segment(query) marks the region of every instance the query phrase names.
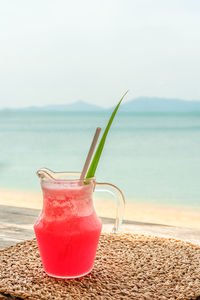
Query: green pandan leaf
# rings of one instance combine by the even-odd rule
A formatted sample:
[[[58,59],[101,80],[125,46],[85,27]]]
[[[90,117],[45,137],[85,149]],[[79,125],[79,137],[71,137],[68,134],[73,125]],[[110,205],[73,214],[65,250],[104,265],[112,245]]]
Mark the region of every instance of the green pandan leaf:
[[[86,178],[89,178],[94,177],[97,166],[103,149],[107,135],[113,120],[118,109],[123,99],[128,92],[127,90],[125,94],[124,94],[115,108],[110,118],[106,128],[104,131],[103,135],[100,142],[99,143],[98,147],[95,153],[92,161],[90,165],[89,169],[87,173]]]

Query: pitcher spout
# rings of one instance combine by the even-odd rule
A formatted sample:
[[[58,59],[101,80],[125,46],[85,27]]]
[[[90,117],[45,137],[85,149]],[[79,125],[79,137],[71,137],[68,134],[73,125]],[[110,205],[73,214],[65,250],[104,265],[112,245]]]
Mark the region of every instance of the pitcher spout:
[[[42,168],[40,169],[35,173],[38,175],[38,176],[40,180],[40,181],[47,180],[54,180],[54,174],[53,176],[54,172],[51,170],[46,168]]]

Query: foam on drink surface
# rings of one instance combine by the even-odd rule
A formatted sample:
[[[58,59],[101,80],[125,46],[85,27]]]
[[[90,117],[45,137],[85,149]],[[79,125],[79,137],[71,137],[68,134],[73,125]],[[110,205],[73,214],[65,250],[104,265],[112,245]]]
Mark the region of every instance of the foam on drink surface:
[[[55,218],[53,219],[60,220],[65,219],[71,216],[86,216],[90,215],[93,211],[92,196],[92,184],[79,184],[79,182],[67,183],[62,181],[60,182],[55,182],[52,186],[52,183],[44,182],[43,187],[44,201],[43,210],[46,215],[47,219]]]

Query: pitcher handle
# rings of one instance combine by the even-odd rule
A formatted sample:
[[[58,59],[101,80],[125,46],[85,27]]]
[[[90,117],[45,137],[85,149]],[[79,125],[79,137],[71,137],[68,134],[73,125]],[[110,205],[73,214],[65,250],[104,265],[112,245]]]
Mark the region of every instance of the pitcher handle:
[[[117,212],[114,226],[112,231],[114,232],[112,233],[118,233],[121,224],[122,224],[124,212],[125,204],[125,199],[123,194],[121,190],[116,186],[112,184],[108,183],[104,183],[96,182],[95,186],[101,186],[108,187],[112,190],[111,191],[108,189],[107,188],[103,189],[95,189],[96,192],[106,192],[112,194],[113,198],[114,197],[117,202]]]

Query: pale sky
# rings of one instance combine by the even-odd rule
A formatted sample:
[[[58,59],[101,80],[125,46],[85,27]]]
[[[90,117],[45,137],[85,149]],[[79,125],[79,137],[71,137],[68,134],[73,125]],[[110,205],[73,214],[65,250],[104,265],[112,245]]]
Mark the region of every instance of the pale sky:
[[[153,96],[173,98],[179,98],[187,100],[200,100],[200,0],[194,0],[62,0],[36,0],[32,1],[22,0],[0,1],[0,107],[20,107],[34,105],[59,104],[71,103],[78,100],[82,100],[107,107],[115,104],[127,88],[130,90],[127,100],[140,96]]]

